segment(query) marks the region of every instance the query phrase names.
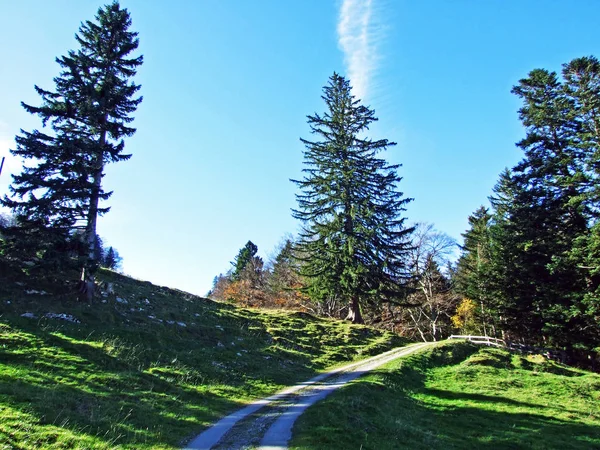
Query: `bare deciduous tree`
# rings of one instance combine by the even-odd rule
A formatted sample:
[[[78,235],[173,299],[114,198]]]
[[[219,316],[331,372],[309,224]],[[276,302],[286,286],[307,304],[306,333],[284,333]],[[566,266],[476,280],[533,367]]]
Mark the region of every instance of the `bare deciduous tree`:
[[[450,327],[450,319],[456,307],[457,297],[452,293],[450,278],[446,270],[450,262],[457,245],[454,239],[445,233],[436,230],[432,224],[418,223],[415,228],[413,236],[413,249],[411,253],[411,259],[413,270],[416,276],[415,290],[410,299],[416,306],[404,310],[405,324],[405,330],[420,337],[424,341],[431,340],[435,341],[442,337],[446,328]]]

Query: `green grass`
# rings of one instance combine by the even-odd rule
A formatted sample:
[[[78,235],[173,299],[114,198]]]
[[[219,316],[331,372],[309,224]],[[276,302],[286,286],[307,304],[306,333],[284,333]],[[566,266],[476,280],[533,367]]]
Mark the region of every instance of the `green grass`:
[[[174,449],[210,424],[253,399],[267,395],[295,382],[304,380],[327,368],[384,351],[407,342],[392,334],[346,323],[315,318],[307,314],[246,310],[196,297],[183,292],[138,281],[107,271],[101,276],[115,285],[115,294],[91,305],[75,302],[66,297],[26,292],[33,288],[0,278],[0,449],[75,448],[113,449],[118,448]],[[80,323],[44,317],[48,313],[73,315]],[[21,316],[25,313],[34,313],[35,319]]]
[[[460,343],[439,346],[394,362],[338,391],[324,401],[308,409],[296,424],[291,448],[298,449],[491,449],[584,449],[600,448],[600,375],[565,367],[546,360],[542,357],[523,357],[499,349],[477,348],[471,345]]]

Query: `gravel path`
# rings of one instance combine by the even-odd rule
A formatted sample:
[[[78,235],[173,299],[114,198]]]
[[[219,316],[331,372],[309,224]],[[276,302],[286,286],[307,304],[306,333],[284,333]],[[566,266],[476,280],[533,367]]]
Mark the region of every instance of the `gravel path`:
[[[227,450],[250,449],[274,450],[285,449],[290,438],[293,425],[297,418],[310,406],[357,377],[386,363],[430,345],[430,343],[421,343],[392,350],[368,359],[347,365],[320,375],[308,381],[288,388],[270,397],[256,401],[224,418],[195,438],[186,446],[184,450]]]

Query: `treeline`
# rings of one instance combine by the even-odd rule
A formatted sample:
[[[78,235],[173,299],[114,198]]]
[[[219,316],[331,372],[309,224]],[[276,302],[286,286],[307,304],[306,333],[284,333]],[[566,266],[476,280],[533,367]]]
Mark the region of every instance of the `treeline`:
[[[305,178],[299,181],[298,208],[293,215],[303,222],[303,229],[296,241],[287,244],[290,273],[296,274],[289,284],[258,283],[276,274],[271,267],[265,272],[261,263],[250,263],[248,273],[237,270],[238,262],[247,260],[240,251],[233,272],[217,278],[212,296],[256,306],[304,307],[317,313],[377,324],[423,340],[436,340],[454,332],[494,336],[539,347],[560,349],[570,360],[588,364],[598,358],[600,351],[600,187],[600,64],[595,57],[583,57],[563,65],[562,78],[546,69],[535,69],[511,91],[523,101],[518,114],[527,134],[518,144],[525,156],[519,164],[502,172],[490,198],[491,208],[481,207],[470,216],[459,259],[455,263],[451,257],[454,244],[450,238],[426,225],[406,226],[402,214],[408,200],[396,188],[400,178],[396,175],[398,166],[390,166],[374,155],[392,144],[386,140],[372,141],[364,136],[369,124],[376,119],[373,112],[352,96],[347,81],[335,74],[324,89],[326,113],[307,117],[312,132],[322,139],[318,141],[305,141]],[[280,293],[297,291],[296,296],[286,296],[284,301]]]
[[[438,231],[430,224],[416,224],[412,233],[410,250],[406,262],[411,272],[410,280],[405,286],[406,296],[394,302],[373,303],[362,309],[365,322],[394,331],[418,340],[440,340],[455,331],[471,332],[480,327],[475,314],[468,313],[466,317],[467,323],[462,323],[466,318],[456,314],[462,298],[453,288],[453,271],[452,262],[457,243],[448,235]],[[310,297],[310,284],[302,269],[304,258],[297,239],[288,236],[276,249],[273,256],[265,263],[257,254],[258,248],[252,241],[248,241],[231,263],[231,270],[215,277],[212,288],[207,295],[214,300],[231,301],[241,306],[264,308],[280,308],[307,311],[314,314],[334,318],[347,318],[350,305],[346,298],[334,293],[317,301]]]
[[[212,288],[208,296],[215,299],[233,301],[242,306],[259,307],[301,309],[313,309],[309,298],[300,291],[304,284],[299,272],[298,260],[294,256],[293,242],[291,238],[287,238],[279,247],[275,256],[265,263],[261,257],[257,256],[258,248],[252,241],[248,241],[232,262],[232,269],[225,274],[220,274],[214,279]]]
[[[491,208],[481,207],[469,217],[470,228],[464,235],[463,253],[458,263],[456,277],[457,289],[476,304],[479,320],[487,331],[542,346],[562,348],[574,357],[587,358],[600,353],[600,187],[598,183],[600,174],[600,62],[594,57],[581,57],[564,64],[561,75],[544,69],[534,70],[512,90],[523,101],[519,114],[527,135],[517,144],[524,152],[524,159],[514,167],[502,172],[490,198]]]

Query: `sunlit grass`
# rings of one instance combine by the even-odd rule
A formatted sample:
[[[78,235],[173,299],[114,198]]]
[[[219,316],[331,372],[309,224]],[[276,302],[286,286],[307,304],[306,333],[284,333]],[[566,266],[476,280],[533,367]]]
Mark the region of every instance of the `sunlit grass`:
[[[503,350],[477,348],[464,344],[443,346],[396,361],[339,391],[323,402],[308,410],[297,422],[292,448],[299,449],[331,448],[394,449],[582,449],[600,448],[600,375],[555,364],[540,357],[513,355]]]
[[[59,297],[25,294],[25,287],[0,279],[0,449],[64,448],[99,449],[127,448],[150,449],[175,448],[225,414],[256,398],[268,395],[296,381],[302,381],[331,366],[380,352],[405,343],[395,335],[341,322],[318,319],[302,313],[269,312],[237,309],[231,305],[217,303],[108,272],[103,276],[115,285],[115,294],[90,306]],[[81,323],[44,318],[47,312],[70,314]],[[21,317],[25,313],[32,313],[36,318]]]

